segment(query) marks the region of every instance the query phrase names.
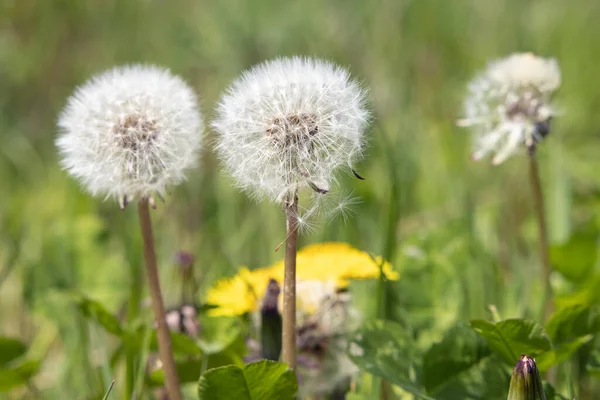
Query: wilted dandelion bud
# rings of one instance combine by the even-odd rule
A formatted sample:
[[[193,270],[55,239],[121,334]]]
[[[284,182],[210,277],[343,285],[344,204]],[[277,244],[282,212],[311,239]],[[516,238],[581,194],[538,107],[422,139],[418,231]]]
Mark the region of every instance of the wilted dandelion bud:
[[[470,83],[468,96],[465,102],[465,118],[458,121],[458,125],[472,128],[474,135],[474,159],[478,160],[494,152],[493,164],[499,164],[521,149],[526,149],[530,152],[534,152],[536,143],[542,140],[549,132],[549,122],[557,112],[550,102],[552,94],[560,86],[561,76],[557,62],[553,59],[544,59],[530,53],[512,54],[507,58],[490,63],[488,68]]]
[[[327,193],[335,180],[334,171],[341,166],[347,166],[350,171],[354,161],[361,155],[365,142],[364,132],[370,115],[365,108],[365,91],[355,82],[351,80],[348,71],[328,62],[307,58],[294,57],[277,59],[260,64],[245,72],[222,97],[216,111],[216,118],[212,125],[218,133],[217,150],[227,170],[235,179],[241,188],[260,198],[265,197],[278,202],[289,200],[301,189],[308,188],[319,194]]]
[[[137,66],[117,67],[94,77],[75,91],[59,119],[60,134],[56,142],[62,156],[62,165],[70,174],[79,179],[90,194],[117,198],[123,208],[132,199],[148,198],[153,205],[153,195],[163,196],[167,186],[176,184],[184,179],[184,172],[196,163],[201,142],[202,118],[199,112],[195,94],[183,80],[171,74],[168,70],[152,66]]]
[[[281,290],[276,280],[270,278],[260,312],[260,337],[262,358],[275,361],[278,361],[281,353],[282,341],[282,317],[278,309],[278,299]]]
[[[534,359],[523,354],[513,370],[508,397],[507,400],[546,400],[546,397],[544,393],[540,376]]]

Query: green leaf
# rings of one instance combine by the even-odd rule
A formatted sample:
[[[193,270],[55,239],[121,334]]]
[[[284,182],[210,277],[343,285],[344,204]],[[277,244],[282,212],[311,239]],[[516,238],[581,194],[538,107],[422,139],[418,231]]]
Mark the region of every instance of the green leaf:
[[[192,338],[184,334],[175,332],[170,332],[171,341],[172,349],[175,354],[192,355],[202,355],[202,350],[197,342]],[[150,350],[158,350],[158,342],[156,329],[152,331],[150,342]]]
[[[117,336],[121,336],[123,334],[123,330],[118,319],[106,310],[105,307],[98,302],[92,300],[82,296],[77,300],[77,304],[80,311],[85,317],[94,321],[103,327],[108,332]]]
[[[551,263],[554,269],[562,274],[566,278],[573,281],[578,282],[588,277],[596,262],[598,255],[598,248],[597,244],[598,236],[596,231],[589,231],[578,232],[572,235],[570,239],[564,244],[552,246],[550,249],[550,257]]]
[[[473,320],[470,324],[474,331],[485,338],[491,349],[510,365],[514,365],[516,361],[518,361],[521,354],[527,354],[532,356],[536,356],[552,349],[552,345],[550,339],[542,326],[535,321],[522,319],[508,319],[495,324],[482,320]]]
[[[203,367],[201,358],[195,358],[182,361],[176,361],[176,370],[181,384],[185,383],[194,382],[198,380]],[[147,383],[152,386],[164,386],[164,372],[161,368],[150,373],[147,378]]]
[[[23,343],[17,339],[13,338],[5,337],[0,337],[0,367],[19,357],[24,354],[27,350],[27,346]]]
[[[39,371],[42,362],[35,360],[26,361],[12,368],[0,368],[0,391],[7,391],[13,388],[26,383]]]
[[[600,306],[589,306],[580,304],[562,308],[551,315],[546,325],[546,329],[554,342],[559,343],[567,341],[590,334],[594,334],[600,331]]]
[[[130,349],[140,349],[147,337],[146,335],[149,334],[149,345],[150,350],[157,351],[158,347],[157,331],[154,329],[147,326],[141,326],[134,330],[128,330],[124,332],[123,339],[126,346]],[[196,340],[184,334],[175,332],[170,332],[171,343],[173,352],[179,355],[193,355],[197,356],[203,354],[202,350]],[[153,330],[148,334],[148,329],[152,329]]]
[[[415,366],[412,360],[419,358],[414,354],[415,346],[408,331],[402,325],[388,321],[372,321],[366,324],[353,335],[349,347],[349,356],[358,367],[374,375],[385,379],[407,391],[422,398],[429,399],[422,385],[413,378]]]
[[[201,376],[198,385],[199,400],[227,400],[231,399],[242,400],[291,400],[296,398],[298,387],[295,373],[282,363],[264,360],[247,365],[242,369],[236,366],[228,366],[210,370]]]
[[[545,393],[546,399],[547,400],[572,400],[568,398],[563,396],[559,393],[557,393],[555,389],[551,384],[547,382],[543,382],[543,388]]]
[[[424,354],[423,369],[423,382],[425,387],[429,393],[434,393],[437,389],[471,368],[478,368],[480,362],[491,354],[491,351],[484,339],[467,326],[461,325],[448,330],[445,334],[441,342],[435,344]]]
[[[177,371],[181,383],[186,383],[198,381],[199,376],[203,370],[212,369],[235,364],[243,364],[238,356],[234,354],[230,354],[226,349],[221,352],[214,354],[203,354],[202,357],[194,357],[175,361]],[[150,373],[147,379],[150,386],[164,386],[164,372],[161,368]]]
[[[198,390],[199,400],[226,400],[230,399],[245,400],[252,400],[250,392],[242,369],[236,366],[227,366],[207,371],[201,376],[198,385]]]
[[[456,376],[438,389],[435,393],[435,400],[477,399],[484,400],[506,400],[510,382],[510,375],[504,363],[495,354],[482,359],[476,367],[467,369],[460,374]]]
[[[535,359],[539,370],[543,372],[548,370],[549,368],[562,362],[569,358],[581,347],[593,339],[593,335],[588,335],[580,337],[568,342],[564,342],[557,346],[553,350],[541,354]]]

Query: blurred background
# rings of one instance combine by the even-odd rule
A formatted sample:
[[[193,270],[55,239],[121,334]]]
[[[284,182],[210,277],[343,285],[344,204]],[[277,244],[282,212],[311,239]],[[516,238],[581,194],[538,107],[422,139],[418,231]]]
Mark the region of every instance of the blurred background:
[[[58,165],[54,143],[57,117],[73,90],[92,75],[118,64],[149,63],[165,66],[181,76],[197,91],[205,118],[210,122],[217,97],[246,67],[276,56],[306,55],[328,59],[347,67],[369,90],[374,117],[367,156],[357,169],[366,181],[342,176],[341,186],[358,196],[354,218],[321,223],[301,238],[301,245],[325,241],[342,241],[389,259],[401,275],[389,300],[389,318],[409,318],[424,330],[420,338],[424,346],[439,340],[443,331],[458,321],[491,317],[487,305],[494,304],[502,317],[535,317],[542,300],[536,228],[528,183],[526,156],[517,156],[494,168],[488,161],[471,162],[469,132],[455,126],[469,80],[490,61],[523,50],[558,59],[564,80],[556,99],[560,113],[547,140],[538,148],[552,245],[560,245],[582,237],[564,263],[584,253],[581,273],[555,272],[552,279],[558,294],[583,290],[598,302],[596,257],[600,210],[600,78],[600,2],[593,0],[505,0],[496,2],[476,0],[327,0],[278,1],[260,0],[1,0],[0,11],[0,335],[20,338],[28,347],[29,358],[42,360],[40,371],[27,387],[2,394],[0,398],[92,399],[105,390],[114,339],[84,318],[69,299],[70,292],[84,293],[117,315],[151,315],[145,303],[142,257],[135,208],[120,211],[116,203],[89,197]],[[183,250],[194,257],[193,272],[197,285],[192,301],[201,304],[207,289],[220,277],[233,275],[242,264],[252,268],[271,264],[284,256],[273,249],[284,239],[285,226],[279,206],[255,202],[233,187],[207,144],[200,166],[152,213],[167,307],[181,303],[181,263],[175,255]],[[209,128],[207,143],[214,137]]]

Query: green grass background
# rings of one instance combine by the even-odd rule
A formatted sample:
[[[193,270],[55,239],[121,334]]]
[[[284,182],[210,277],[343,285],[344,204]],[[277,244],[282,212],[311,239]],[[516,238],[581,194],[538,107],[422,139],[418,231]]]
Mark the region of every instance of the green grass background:
[[[439,340],[442,330],[459,320],[490,317],[486,305],[495,303],[502,317],[537,316],[542,299],[537,246],[525,157],[515,157],[498,167],[470,161],[469,133],[455,126],[468,80],[489,61],[519,51],[530,51],[558,59],[564,82],[556,98],[561,112],[553,123],[552,133],[539,150],[552,243],[560,243],[582,226],[597,227],[600,205],[600,2],[593,0],[392,0],[388,1],[148,0],[4,0],[0,1],[0,288],[0,334],[19,337],[32,346],[30,352],[46,358],[35,388],[12,394],[52,399],[93,399],[107,380],[110,337],[81,318],[64,294],[78,290],[107,305],[113,312],[147,314],[135,207],[120,212],[116,203],[89,197],[58,165],[54,144],[57,117],[74,88],[92,75],[114,65],[139,62],[163,65],[185,78],[197,91],[206,120],[210,120],[217,97],[243,69],[275,56],[306,55],[329,59],[345,66],[369,89],[374,117],[366,159],[357,167],[366,182],[343,176],[341,184],[361,198],[354,219],[320,224],[314,232],[301,238],[301,244],[327,240],[346,241],[361,249],[388,256],[404,276],[391,311],[436,321],[426,331],[425,340]],[[167,305],[179,302],[179,280],[172,256],[181,249],[196,255],[195,273],[200,283],[197,300],[219,276],[234,274],[239,265],[264,266],[283,256],[273,250],[284,237],[283,212],[274,204],[253,202],[233,187],[231,180],[222,174],[209,144],[215,135],[209,129],[201,163],[153,214]],[[556,275],[553,282],[561,290],[571,290],[573,285]]]

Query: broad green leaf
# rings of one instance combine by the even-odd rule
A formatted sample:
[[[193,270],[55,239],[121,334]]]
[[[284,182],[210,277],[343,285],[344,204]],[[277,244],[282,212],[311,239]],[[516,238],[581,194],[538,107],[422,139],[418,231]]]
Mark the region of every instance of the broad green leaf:
[[[402,325],[388,321],[373,321],[366,324],[353,335],[349,347],[349,356],[358,367],[374,375],[385,379],[407,391],[422,398],[429,398],[425,393],[423,386],[414,379],[414,369],[413,360],[418,357],[415,354],[415,346],[408,331]]]
[[[475,320],[471,321],[471,326],[473,330],[485,338],[491,349],[510,365],[514,365],[518,361],[521,354],[527,354],[533,357],[545,352],[551,350],[552,346],[550,339],[542,326],[534,321],[522,319],[508,319],[495,324],[482,320]]]
[[[546,325],[546,330],[555,343],[559,343],[567,341],[590,334],[594,334],[600,331],[600,306],[574,305],[560,309],[551,315]]]
[[[41,365],[40,361],[32,360],[34,361],[26,361],[12,368],[0,368],[0,391],[7,391],[17,386],[27,383],[39,370]]]
[[[506,400],[510,381],[509,369],[500,358],[495,355],[491,355],[482,359],[474,368],[470,368],[455,376],[436,391],[434,396],[436,400],[476,399],[483,400]]]
[[[553,268],[560,273],[566,278],[573,281],[578,282],[584,279],[588,276],[596,262],[598,255],[598,236],[597,232],[584,231],[576,233],[564,244],[552,246],[550,250],[550,258]]]
[[[425,387],[429,393],[434,393],[437,389],[464,372],[472,368],[479,368],[479,364],[482,360],[490,355],[491,351],[484,339],[467,326],[461,325],[446,331],[442,341],[435,344],[425,353],[423,361],[423,382]]]
[[[19,340],[14,338],[4,337],[0,337],[0,367],[21,356],[27,351],[27,346]]]
[[[210,370],[201,376],[198,385],[199,400],[227,400],[231,399],[242,400],[292,400],[296,398],[298,387],[295,373],[282,363],[264,360],[247,365],[242,369],[235,366],[228,366]]]
[[[251,400],[268,399],[294,399],[298,391],[297,379],[295,373],[285,364],[272,361],[265,360],[249,364],[243,368],[244,375],[251,395]]]
[[[117,336],[121,336],[123,334],[123,330],[118,319],[106,310],[104,306],[97,302],[82,296],[77,301],[78,306],[82,314],[87,318],[96,322],[104,328],[108,332]]]
[[[198,385],[198,392],[199,400],[226,400],[230,399],[243,400],[252,400],[248,386],[242,369],[236,366],[227,366],[207,371],[201,376]]]

